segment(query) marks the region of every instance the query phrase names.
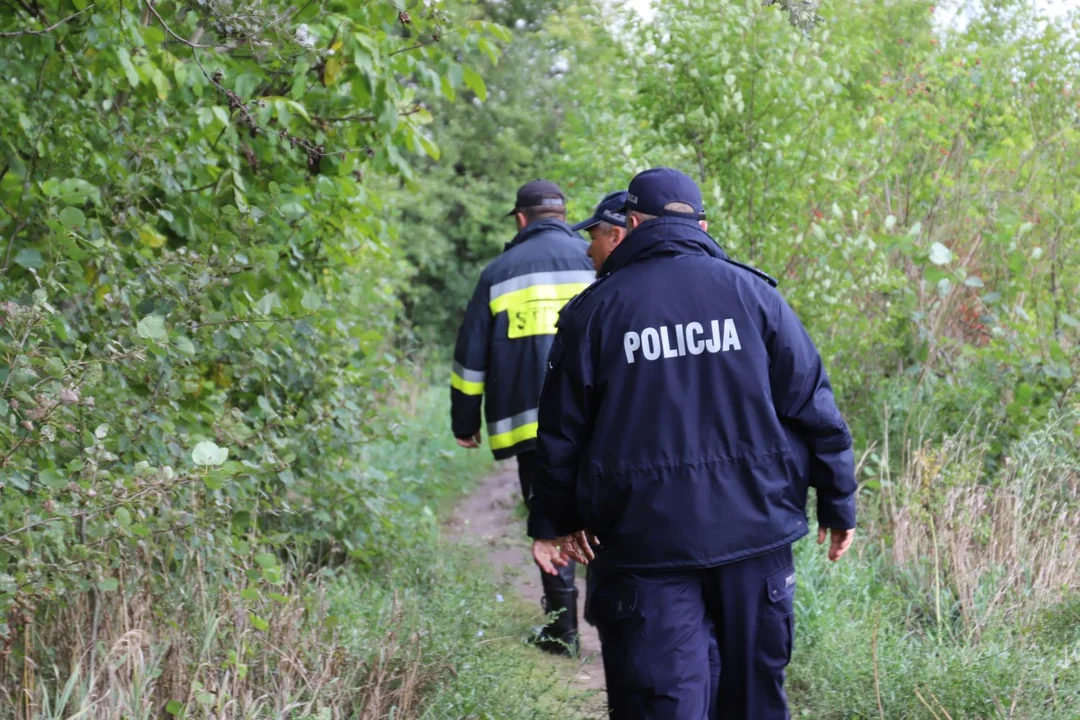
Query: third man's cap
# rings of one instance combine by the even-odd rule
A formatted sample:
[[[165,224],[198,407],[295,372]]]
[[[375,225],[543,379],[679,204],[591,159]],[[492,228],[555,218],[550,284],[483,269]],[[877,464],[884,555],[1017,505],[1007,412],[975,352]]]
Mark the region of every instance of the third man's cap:
[[[660,167],[644,171],[635,176],[631,182],[627,192],[626,211],[631,210],[654,216],[670,216],[701,220],[706,219],[701,194],[697,184],[688,176],[680,171],[669,168]],[[693,213],[665,210],[665,206],[673,203],[683,203],[693,208]]]

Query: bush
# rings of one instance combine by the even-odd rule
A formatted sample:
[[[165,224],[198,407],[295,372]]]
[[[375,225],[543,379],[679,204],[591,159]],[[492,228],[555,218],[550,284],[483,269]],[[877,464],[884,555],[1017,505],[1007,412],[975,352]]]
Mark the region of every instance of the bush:
[[[480,558],[443,543],[435,510],[491,466],[487,456],[452,451],[454,442],[444,430],[447,394],[441,389],[416,393],[399,418],[399,436],[370,444],[365,455],[387,477],[379,516],[386,520],[365,572],[353,565],[315,569],[256,547],[205,545],[187,554],[164,579],[150,580],[155,560],[125,566],[122,593],[83,594],[71,603],[45,606],[22,629],[26,661],[4,663],[5,687],[26,686],[27,697],[8,690],[7,702],[28,718],[65,718],[80,712],[95,718],[183,716],[189,718],[372,717],[459,717],[540,718],[567,717],[581,702],[560,685],[560,671],[522,643],[528,633],[528,613],[509,598],[500,597]]]

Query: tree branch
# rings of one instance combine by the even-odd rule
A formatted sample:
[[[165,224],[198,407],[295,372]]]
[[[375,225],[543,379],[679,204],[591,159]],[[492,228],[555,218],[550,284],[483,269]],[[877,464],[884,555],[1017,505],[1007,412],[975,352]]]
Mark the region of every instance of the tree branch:
[[[375,122],[380,118],[375,115],[357,115],[329,118],[322,118],[314,115],[315,120],[328,123],[353,122]],[[417,106],[407,111],[398,112],[398,117],[403,117],[419,113],[424,109],[422,106]]]
[[[283,318],[243,318],[220,321],[215,321],[200,323],[193,323],[189,325],[190,329],[194,331],[206,327],[237,324],[258,323],[285,323],[297,321],[310,317],[316,313],[313,311],[303,315]]]
[[[199,44],[188,40],[174,32],[166,23],[162,17],[158,12],[150,0],[144,0],[146,6],[159,22],[168,35],[185,45],[192,48],[209,48],[213,46]]]
[[[50,26],[40,30],[25,30],[9,32],[0,32],[0,37],[7,38],[25,36],[41,36],[49,33],[93,8],[95,6],[91,5],[59,21]]]
[[[439,42],[439,35],[432,35],[430,38],[417,43],[411,46],[399,49],[389,53],[388,57],[391,56],[421,48],[427,45]]]

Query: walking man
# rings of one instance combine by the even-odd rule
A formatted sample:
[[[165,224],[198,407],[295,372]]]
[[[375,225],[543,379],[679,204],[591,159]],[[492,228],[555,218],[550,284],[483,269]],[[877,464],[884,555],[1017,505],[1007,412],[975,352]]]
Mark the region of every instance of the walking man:
[[[838,410],[818,351],[769,276],[730,260],[707,233],[700,191],[682,172],[660,167],[639,174],[630,184],[626,203],[628,235],[611,251],[595,284],[562,311],[540,405],[536,498],[565,553],[585,563],[594,556],[588,538],[595,536],[617,570],[619,631],[627,654],[627,683],[638,702],[639,717],[703,720],[710,704],[708,648],[710,629],[715,631],[720,657],[719,716],[742,720],[774,720],[788,717],[783,682],[794,639],[793,604],[796,582],[791,544],[807,533],[807,487],[816,487],[820,543],[830,534],[829,559],[838,560],[854,539],[856,486],[850,433]]]
[[[583,616],[586,622],[596,627],[601,645],[609,716],[613,720],[635,717],[635,699],[626,682],[625,664],[626,654],[617,625],[617,592],[616,573],[609,556],[602,548],[594,547],[595,557],[587,566],[586,591]],[[586,230],[591,238],[588,253],[595,269],[599,272],[607,258],[626,236],[626,218],[624,214],[627,192],[623,190],[607,194],[596,207],[591,217],[571,227],[576,231]],[[534,536],[533,555],[541,570],[549,574],[557,574],[564,565],[572,561],[563,557],[549,525],[545,523],[546,533],[543,537]],[[710,644],[710,672],[713,688],[718,680],[719,668],[716,644],[714,639]],[[534,507],[534,513],[540,515],[540,510]]]
[[[565,196],[556,184],[537,179],[520,187],[512,212],[519,232],[499,256],[483,269],[458,334],[451,379],[451,407],[452,431],[461,447],[478,448],[480,441],[482,399],[490,447],[497,460],[516,457],[522,495],[530,512],[530,532],[555,538],[551,529],[542,527],[542,519],[531,511],[535,470],[538,401],[560,308],[596,278],[582,239],[566,224]],[[547,613],[559,613],[553,623],[545,629],[537,644],[551,652],[574,652],[577,647],[577,592],[574,582],[574,566],[570,562],[555,575],[541,573]]]

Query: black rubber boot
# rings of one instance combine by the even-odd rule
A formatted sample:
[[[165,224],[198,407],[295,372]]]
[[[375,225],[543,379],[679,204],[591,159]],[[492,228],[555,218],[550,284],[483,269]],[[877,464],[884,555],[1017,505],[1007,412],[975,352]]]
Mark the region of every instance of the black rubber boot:
[[[548,589],[541,603],[546,613],[555,615],[554,620],[540,631],[535,643],[541,649],[549,653],[574,657],[579,652],[578,620],[577,613],[577,588],[554,590]]]

